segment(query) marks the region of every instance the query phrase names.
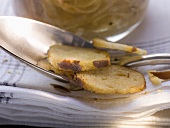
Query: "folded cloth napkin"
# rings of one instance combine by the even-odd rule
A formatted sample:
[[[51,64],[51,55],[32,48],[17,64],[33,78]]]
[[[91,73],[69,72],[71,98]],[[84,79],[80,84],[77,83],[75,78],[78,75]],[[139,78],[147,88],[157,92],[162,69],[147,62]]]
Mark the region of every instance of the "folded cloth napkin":
[[[79,89],[72,89],[72,86],[66,83],[62,83],[58,81],[51,79],[43,75],[17,60],[7,53],[0,49],[0,110],[1,124],[22,124],[36,126],[42,126],[47,127],[51,126],[62,127],[60,126],[71,127],[81,126],[92,127],[119,126],[125,126],[129,127],[139,125],[170,125],[169,122],[170,117],[168,115],[169,111],[162,113],[154,114],[155,112],[170,108],[170,86],[170,82],[165,82],[158,86],[153,85],[150,81],[147,75],[147,70],[163,70],[170,69],[170,65],[161,65],[140,67],[136,69],[145,75],[147,86],[145,90],[139,93],[134,94],[120,95],[117,94],[113,95],[101,95]],[[144,20],[138,29],[120,42],[133,45],[147,50],[149,54],[154,53],[169,52],[170,44],[170,37],[167,32],[170,32],[169,22],[170,18],[167,14],[170,9],[168,6],[170,2],[169,0],[164,0],[163,4],[161,0],[153,1],[155,0],[150,0],[150,2],[147,14]],[[65,89],[61,88],[57,85],[62,85]]]
[[[137,69],[144,74],[147,84],[147,88],[143,91],[141,93],[125,95],[102,95],[96,94],[83,90],[73,90],[66,91],[56,90],[55,85],[62,85],[63,87],[67,87],[67,84],[62,84],[43,75],[20,62],[2,50],[0,50],[0,56],[1,60],[0,67],[1,72],[0,77],[0,92],[1,102],[0,106],[1,108],[0,112],[2,118],[9,119],[15,121],[37,123],[43,123],[52,125],[63,124],[70,126],[107,126],[115,124],[116,121],[119,122],[128,120],[129,121],[136,119],[147,117],[160,110],[164,109],[169,108],[170,96],[168,95],[169,91],[169,82],[165,82],[158,86],[152,85],[146,73],[147,69],[169,69],[169,65],[164,66],[164,65],[141,67]]]

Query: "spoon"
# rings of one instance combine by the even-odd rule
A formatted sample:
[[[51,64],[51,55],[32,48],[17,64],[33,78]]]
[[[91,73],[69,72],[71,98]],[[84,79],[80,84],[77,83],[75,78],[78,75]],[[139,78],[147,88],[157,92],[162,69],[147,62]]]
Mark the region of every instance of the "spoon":
[[[65,82],[68,82],[60,76],[48,71],[41,68],[37,66],[37,62],[42,59],[46,57],[47,50],[48,50],[50,46],[56,44],[54,43],[59,42],[63,44],[70,45],[88,47],[93,47],[90,43],[82,38],[81,38],[70,33],[53,26],[44,23],[29,19],[25,18],[18,17],[12,16],[0,16],[0,27],[1,25],[0,32],[0,46],[6,51],[21,61],[51,78]]]
[[[48,24],[25,18],[18,17],[12,16],[0,16],[0,27],[1,25],[0,34],[0,45],[2,48],[13,56],[40,72],[52,78],[62,82],[69,82],[60,76],[49,71],[43,69],[37,66],[37,62],[40,60],[44,59],[46,56],[47,51],[51,45],[53,45],[57,42],[59,42],[66,45],[71,45],[75,46],[88,47],[93,48],[93,45],[88,41],[73,34]],[[121,63],[123,64],[120,65],[129,66],[139,66],[153,64],[170,64],[170,54],[152,54],[154,55],[149,55],[132,58]]]

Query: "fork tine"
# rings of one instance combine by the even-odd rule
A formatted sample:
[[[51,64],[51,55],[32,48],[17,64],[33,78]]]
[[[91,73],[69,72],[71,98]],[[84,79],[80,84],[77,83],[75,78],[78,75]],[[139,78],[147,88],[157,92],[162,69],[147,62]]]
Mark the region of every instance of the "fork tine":
[[[170,53],[161,53],[157,54],[146,55],[140,56],[135,56],[128,59],[123,60],[125,61],[120,62],[120,65],[134,67],[148,65],[164,64],[170,64]]]

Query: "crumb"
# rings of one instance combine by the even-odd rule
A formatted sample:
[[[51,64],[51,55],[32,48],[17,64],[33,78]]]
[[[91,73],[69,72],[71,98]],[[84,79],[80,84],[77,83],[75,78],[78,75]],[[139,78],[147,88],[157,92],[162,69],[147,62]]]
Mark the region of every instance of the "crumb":
[[[146,92],[145,90],[144,94],[148,94],[147,90]]]
[[[113,23],[114,22],[109,22],[109,25],[112,25]]]
[[[8,60],[6,59],[4,59],[3,62],[8,62]]]
[[[13,73],[9,70],[6,72],[10,74]]]
[[[108,77],[104,76],[103,75],[102,80],[107,80],[107,78]]]
[[[162,90],[157,90],[158,93],[162,92]]]

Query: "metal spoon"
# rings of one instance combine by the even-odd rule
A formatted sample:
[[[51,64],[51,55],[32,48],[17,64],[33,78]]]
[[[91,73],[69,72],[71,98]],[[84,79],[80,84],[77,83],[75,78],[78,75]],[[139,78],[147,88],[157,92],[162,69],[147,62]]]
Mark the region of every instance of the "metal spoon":
[[[29,19],[25,18],[10,16],[0,16],[0,27],[1,25],[0,32],[0,46],[5,50],[11,54],[18,59],[44,74],[52,78],[54,78],[61,81],[61,80],[66,82],[67,81],[60,76],[53,73],[45,70],[37,66],[37,62],[42,59],[45,58],[47,51],[51,45],[53,45],[57,42],[58,42],[69,45],[79,46],[88,47],[92,47],[92,45],[87,41],[82,38],[81,38],[70,33],[53,26],[44,23]]]
[[[93,47],[91,43],[88,41],[84,39],[74,35],[71,33],[65,31],[53,26],[44,23],[29,19],[19,17],[9,16],[0,16],[0,46],[5,50],[11,54],[18,59],[51,78],[59,80],[63,82],[69,82],[60,76],[51,72],[50,72],[38,67],[37,64],[38,61],[46,57],[47,50],[48,50],[50,46],[55,44],[57,42],[64,43],[62,44],[70,45],[88,47]],[[153,55],[143,56],[135,58],[130,59],[123,63],[122,64],[122,65],[129,66],[139,66],[148,64],[165,63],[170,63],[170,54],[156,54],[158,55]]]

